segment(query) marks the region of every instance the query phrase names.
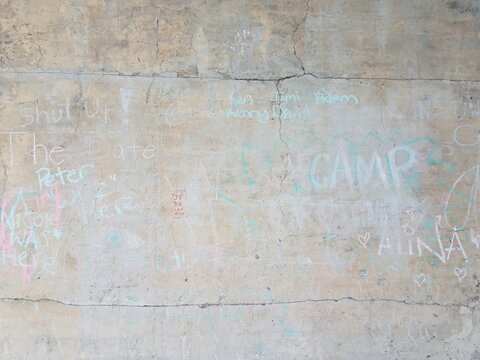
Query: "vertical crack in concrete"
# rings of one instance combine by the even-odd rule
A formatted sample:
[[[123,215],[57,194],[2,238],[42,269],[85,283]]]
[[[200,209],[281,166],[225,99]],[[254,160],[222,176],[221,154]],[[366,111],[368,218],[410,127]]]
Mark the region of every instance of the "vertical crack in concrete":
[[[303,72],[303,75],[307,74],[306,73],[305,67],[304,67],[302,59],[300,57],[297,53],[297,46],[295,38],[296,34],[301,26],[305,24],[310,8],[310,0],[307,0],[304,15],[301,21],[297,24],[296,25],[292,34],[293,51],[294,55],[298,61]]]
[[[149,104],[147,103],[149,102],[151,89],[155,81],[155,76],[152,76],[152,80],[149,85],[146,92],[145,97],[145,105]]]
[[[159,10],[157,10],[156,25],[156,61],[158,64],[159,54],[160,54],[159,45]]]
[[[283,209],[279,200],[282,190],[282,186],[288,175],[288,170],[287,168],[290,155],[290,150],[287,142],[284,140],[282,130],[283,123],[282,122],[282,101],[280,87],[280,79],[275,84],[277,92],[277,103],[279,107],[279,113],[278,118],[279,124],[279,128],[278,132],[280,141],[285,145],[286,151],[285,158],[283,158],[284,164],[286,164],[284,171],[283,177],[280,181],[278,194],[277,195],[275,201],[278,205],[283,218],[284,220],[285,215]]]
[[[192,33],[190,41],[191,43],[191,48],[194,53],[195,59],[195,64],[197,75],[198,77],[199,75],[198,56],[198,54],[197,50],[194,45],[194,39],[195,33]]]
[[[3,153],[0,149],[0,157],[2,164],[4,172],[4,177],[2,194],[0,198],[3,198],[4,194],[5,194],[8,180],[8,175],[7,168],[3,157]]]
[[[100,182],[97,190],[94,195],[94,203],[93,210],[90,216],[85,222],[85,223],[82,227],[82,229],[86,227],[90,224],[90,222],[94,217],[96,213],[97,207],[97,198],[98,194],[100,191],[101,187]],[[102,177],[103,179],[103,175],[102,173]]]
[[[94,217],[96,213],[97,205],[97,197],[99,190],[100,192],[100,186],[97,190],[97,191],[94,196],[94,204],[93,211],[91,215],[87,221],[87,224],[91,223],[90,222]]]
[[[380,82],[379,87],[380,87],[379,91],[379,95],[381,99],[380,114],[380,124],[383,130],[384,135],[392,142],[394,150],[396,147],[396,143],[394,139],[389,135],[385,127],[384,120],[384,116],[383,116],[385,108],[388,108],[384,90],[384,84]],[[410,188],[419,206],[417,206],[415,210],[424,216],[433,220],[435,219],[435,217],[423,211],[421,205],[423,202],[420,195],[412,185]],[[403,171],[399,171],[401,175],[406,182],[408,181],[407,177]]]
[[[146,91],[145,96],[145,102],[141,112],[142,116],[142,119],[145,127],[145,131],[147,132],[148,135],[148,127],[145,118],[145,113],[147,109],[148,103],[149,103],[151,90],[156,78],[154,74],[152,77],[152,79]]]
[[[78,103],[78,106],[82,107],[81,102],[81,100],[83,96],[83,84],[81,79],[79,75],[77,73],[77,79],[79,90],[78,92],[78,96],[73,99],[73,104]],[[78,133],[80,125],[80,115],[76,116],[76,124],[74,130],[74,135],[73,135],[75,139],[78,139]]]
[[[37,48],[40,55],[40,57],[37,62],[36,67],[37,65],[37,68],[41,69],[43,68],[44,54],[44,53],[41,47],[38,43],[36,33],[35,34],[35,35],[32,34],[33,41]]]
[[[384,118],[383,116],[384,110],[387,104],[386,105],[386,101],[384,91],[383,84],[380,84],[380,87],[379,94],[382,101],[381,100],[380,113],[380,123],[383,130],[385,136],[393,143],[393,144],[395,148],[395,142],[389,135],[386,130],[384,123]]]
[[[287,154],[290,154],[290,151],[288,143],[284,140],[282,132],[282,128],[283,124],[282,119],[282,112],[283,114],[282,108],[282,104],[280,86],[280,81],[282,80],[278,80],[275,84],[277,90],[278,100],[277,102],[279,107],[279,114],[278,118],[279,122],[279,137],[280,139],[284,144],[287,150]]]

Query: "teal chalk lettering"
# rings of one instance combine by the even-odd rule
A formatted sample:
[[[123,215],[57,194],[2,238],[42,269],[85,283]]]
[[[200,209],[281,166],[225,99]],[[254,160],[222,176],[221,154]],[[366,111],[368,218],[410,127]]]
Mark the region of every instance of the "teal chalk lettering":
[[[49,187],[53,187],[55,184],[55,178],[51,173],[50,169],[46,168],[41,168],[36,170],[37,178],[39,186],[41,190],[45,187],[43,186]]]
[[[66,185],[69,183],[77,183],[85,178],[84,171],[85,168],[94,168],[94,164],[85,164],[76,169],[63,169],[57,166],[57,171],[53,175],[49,168],[40,168],[36,170],[37,179],[40,189],[49,188],[53,187],[57,185]]]
[[[408,147],[404,146],[405,147],[400,147],[390,150],[387,155],[387,163],[389,168],[389,172],[394,186],[398,189],[400,186],[399,174],[401,174],[408,169],[413,166],[416,161],[414,152]],[[397,162],[397,154],[402,152],[408,155],[408,159],[404,163],[400,165]]]
[[[354,95],[328,95],[318,91],[314,93],[314,97],[317,104],[325,104],[351,103],[358,104],[359,102],[358,98]]]

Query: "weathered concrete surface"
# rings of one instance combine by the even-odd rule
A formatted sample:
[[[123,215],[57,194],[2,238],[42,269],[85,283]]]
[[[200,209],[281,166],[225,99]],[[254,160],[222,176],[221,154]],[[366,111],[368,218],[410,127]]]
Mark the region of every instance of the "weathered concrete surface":
[[[480,221],[478,212],[480,89],[478,81],[480,48],[478,31],[480,4],[476,1],[398,1],[220,2],[136,1],[38,2],[1,0],[0,5],[0,193],[0,359],[480,359]]]
[[[46,1],[38,2],[2,0],[2,22],[0,30],[2,67],[15,70],[38,70],[136,73],[147,74],[169,73],[181,76],[212,76],[242,78],[279,78],[305,72],[331,77],[365,77],[477,79],[480,69],[478,60],[478,18],[480,6],[477,0],[404,1],[386,0],[259,1],[198,1],[156,0],[116,1],[112,0],[70,1]]]

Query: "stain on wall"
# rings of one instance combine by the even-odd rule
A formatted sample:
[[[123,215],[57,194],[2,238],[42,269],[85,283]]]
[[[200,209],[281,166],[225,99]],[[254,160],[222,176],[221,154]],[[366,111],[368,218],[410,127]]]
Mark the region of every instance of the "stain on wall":
[[[302,1],[172,1],[168,0],[0,1],[0,359],[480,359],[480,230],[479,195],[480,71],[479,14],[477,1],[312,0]]]

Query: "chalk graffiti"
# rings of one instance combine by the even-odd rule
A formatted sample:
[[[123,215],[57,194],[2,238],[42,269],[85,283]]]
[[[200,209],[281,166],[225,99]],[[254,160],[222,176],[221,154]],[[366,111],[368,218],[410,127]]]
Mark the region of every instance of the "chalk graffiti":
[[[180,189],[182,190],[176,190],[176,191],[172,193],[171,197],[174,203],[174,212],[175,210],[174,216],[176,217],[180,217],[185,215],[184,210],[182,203],[182,200],[184,196],[186,191],[185,189]]]
[[[317,90],[314,94],[316,104],[332,104],[347,103],[352,102],[350,103],[358,104],[359,102],[358,98],[354,95],[326,95],[325,93],[318,91]]]
[[[0,238],[1,254],[0,265],[9,265],[20,269],[23,282],[28,281],[35,271],[42,271],[48,274],[54,274],[57,264],[57,257],[60,245],[59,241],[62,235],[61,212],[59,205],[59,193],[56,188],[40,194],[36,192],[26,192],[22,189],[17,189],[4,194],[1,199],[0,218]]]
[[[49,168],[41,168],[36,170],[37,179],[40,190],[43,190],[44,187],[49,188],[60,185],[64,185],[73,183],[77,183],[85,179],[85,172],[87,168],[94,168],[94,164],[90,163],[88,164],[84,164],[79,167],[75,169],[62,169],[59,167],[57,167],[57,171],[53,174]]]
[[[463,229],[469,221],[475,221],[475,225],[478,222],[476,210],[478,196],[477,196],[480,171],[480,165],[476,165],[460,175],[454,183],[448,193],[444,208],[444,215],[447,225],[452,229]],[[466,189],[462,191],[462,185]],[[455,211],[451,211],[453,207]],[[458,204],[451,204],[455,202]]]
[[[458,267],[454,269],[455,274],[459,282],[463,282],[461,281],[466,277],[467,273],[467,270],[464,268],[458,268]]]
[[[453,138],[455,143],[460,146],[465,147],[473,146],[480,144],[480,133],[478,127],[470,124],[465,125],[461,125],[455,128]],[[460,139],[466,135],[470,136],[470,140],[466,140]],[[472,135],[474,135],[474,139],[471,138]]]
[[[363,247],[366,247],[368,242],[370,239],[370,233],[368,232],[363,235],[358,235],[358,240]]]
[[[423,273],[414,276],[413,279],[417,286],[420,287],[425,283],[426,279],[425,273],[424,275]]]
[[[372,155],[370,162],[370,166],[367,166],[365,161],[361,155],[352,156],[348,156],[346,152],[342,150],[337,151],[333,158],[327,153],[318,153],[312,160],[308,172],[308,178],[314,189],[331,188],[336,188],[338,181],[343,179],[350,189],[358,188],[363,188],[371,184],[375,178],[379,180],[382,185],[385,189],[390,189],[392,186],[397,189],[401,186],[400,177],[401,173],[407,171],[417,162],[414,150],[406,146],[393,148],[382,157],[375,151]],[[399,164],[398,158],[402,154],[408,158]],[[318,173],[325,174],[321,180],[317,175]],[[321,164],[325,165],[322,171],[318,170]],[[384,168],[388,171],[388,178]]]

